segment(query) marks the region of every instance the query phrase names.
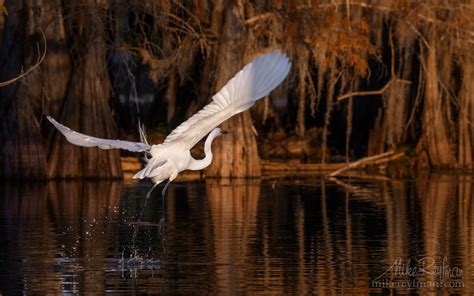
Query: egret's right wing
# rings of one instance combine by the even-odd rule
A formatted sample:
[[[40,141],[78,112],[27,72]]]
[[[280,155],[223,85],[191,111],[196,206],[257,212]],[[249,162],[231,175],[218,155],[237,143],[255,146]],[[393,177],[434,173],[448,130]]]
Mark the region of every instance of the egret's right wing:
[[[291,65],[287,56],[277,51],[274,51],[257,58],[252,62],[248,64],[231,79],[227,83],[217,94],[212,97],[213,101],[180,125],[169,134],[163,144],[179,141],[184,142],[188,149],[192,147],[217,126],[234,115],[242,112],[248,109],[259,99],[267,95],[283,81],[289,72]]]
[[[144,152],[149,151],[151,147],[146,143],[126,141],[120,140],[114,140],[98,138],[83,134],[75,131],[63,125],[58,122],[53,118],[51,116],[47,116],[47,119],[66,137],[67,141],[75,145],[86,147],[94,147],[96,146],[102,149],[111,149],[116,148],[128,150],[134,152]]]

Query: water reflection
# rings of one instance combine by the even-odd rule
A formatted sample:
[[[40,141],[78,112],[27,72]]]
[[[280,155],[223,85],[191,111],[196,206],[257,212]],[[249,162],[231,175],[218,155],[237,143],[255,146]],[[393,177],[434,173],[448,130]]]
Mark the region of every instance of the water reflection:
[[[61,291],[89,291],[93,292],[104,291],[104,266],[108,253],[108,242],[111,237],[116,238],[110,223],[117,220],[117,207],[120,201],[122,186],[120,182],[76,182],[9,184],[2,184],[0,205],[1,213],[1,232],[6,241],[1,244],[2,250],[0,255],[2,259],[0,275],[1,281],[0,291],[22,291],[30,293]]]
[[[450,263],[452,265],[462,266],[462,270],[465,280],[463,281],[465,286],[470,293],[474,293],[474,216],[473,181],[471,176],[461,176],[457,178],[457,182],[453,183],[450,177],[443,175],[434,175],[430,179],[426,179],[419,182],[418,190],[419,192],[419,204],[422,209],[421,222],[424,227],[423,232],[424,252],[427,257],[442,260],[446,257],[451,258]],[[426,279],[431,281],[435,280],[437,275],[427,275]]]
[[[474,206],[472,177],[466,176],[433,175],[422,180],[358,182],[347,180],[328,180],[319,179],[262,181],[258,180],[207,180],[203,183],[173,184],[169,189],[165,208],[166,224],[164,237],[156,227],[163,213],[159,189],[154,193],[145,208],[136,241],[132,242],[134,226],[142,210],[149,183],[123,187],[121,182],[60,182],[21,184],[0,184],[0,234],[4,241],[0,243],[0,294],[76,292],[102,293],[106,291],[129,293],[191,293],[218,294],[238,291],[255,294],[323,294],[415,291],[421,293],[440,291],[454,293],[474,293]],[[410,285],[415,285],[415,289],[406,289]]]
[[[239,285],[245,278],[249,278],[254,275],[245,273],[246,268],[239,268],[246,265],[249,259],[258,257],[253,251],[253,247],[258,238],[257,229],[258,231],[257,214],[261,189],[260,180],[211,180],[206,180],[206,191],[210,223],[213,227],[212,239],[212,243],[211,247],[213,251],[214,261],[223,263],[215,266],[216,290],[222,290],[229,289],[235,291],[239,289]]]
[[[55,225],[55,230],[58,235],[64,237],[61,241],[62,252],[57,259],[59,268],[64,269],[61,280],[65,290],[74,291],[82,291],[86,290],[96,292],[105,290],[106,276],[104,272],[110,239],[115,239],[114,227],[111,222],[117,221],[118,207],[122,191],[122,186],[120,182],[61,182],[48,184],[48,197],[50,221]]]

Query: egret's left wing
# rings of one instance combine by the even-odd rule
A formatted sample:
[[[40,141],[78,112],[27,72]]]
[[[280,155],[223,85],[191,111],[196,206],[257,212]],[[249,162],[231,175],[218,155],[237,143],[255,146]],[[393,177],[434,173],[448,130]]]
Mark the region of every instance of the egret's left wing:
[[[98,138],[83,134],[75,131],[63,125],[58,122],[53,118],[51,116],[47,116],[47,119],[66,137],[67,141],[75,145],[86,147],[94,147],[96,146],[102,149],[113,149],[115,148],[128,150],[134,152],[145,152],[150,150],[150,145],[140,142],[135,142],[119,140],[114,140]]]
[[[276,51],[257,57],[253,62],[248,64],[231,79],[227,83],[218,93],[214,95],[211,102],[202,109],[180,125],[168,135],[163,144],[179,141],[185,144],[187,149],[191,148],[214,128],[231,117],[248,109],[258,100],[267,95],[281,83],[287,76],[291,67],[288,57],[284,54]]]

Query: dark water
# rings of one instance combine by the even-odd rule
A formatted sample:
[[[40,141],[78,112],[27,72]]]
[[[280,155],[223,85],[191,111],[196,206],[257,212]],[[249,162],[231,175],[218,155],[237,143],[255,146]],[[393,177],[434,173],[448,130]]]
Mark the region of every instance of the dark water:
[[[166,222],[164,228],[159,225],[163,212],[159,189],[155,191],[144,212],[141,223],[137,224],[149,184],[124,185],[119,182],[68,182],[0,184],[0,295],[73,293],[98,294],[113,292],[128,294],[308,294],[424,293],[433,292],[473,294],[474,288],[474,189],[471,177],[434,175],[417,181],[386,181],[358,182],[349,180],[327,181],[318,178],[297,180],[241,181],[228,182],[211,180],[201,183],[175,183],[170,186],[165,208]]]

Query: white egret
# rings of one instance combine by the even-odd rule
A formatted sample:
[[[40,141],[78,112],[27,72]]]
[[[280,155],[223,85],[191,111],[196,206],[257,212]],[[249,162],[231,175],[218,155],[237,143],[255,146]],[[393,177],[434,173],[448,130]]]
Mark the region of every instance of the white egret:
[[[213,157],[211,147],[212,141],[223,132],[217,126],[229,118],[250,108],[258,100],[267,95],[283,81],[292,67],[287,55],[274,51],[257,58],[242,69],[216,94],[212,98],[212,102],[181,124],[168,135],[162,144],[154,145],[149,145],[142,130],[140,129],[141,142],[134,142],[118,140],[102,139],[79,133],[61,124],[50,116],[46,117],[66,138],[70,143],[84,147],[98,147],[102,149],[111,149],[115,148],[124,149],[135,152],[146,152],[149,156],[145,167],[133,177],[138,179],[151,178],[155,184],[152,189],[162,182],[167,179],[168,181],[163,190],[163,196],[170,182],[174,180],[181,171],[188,170],[202,170],[211,164]],[[198,143],[198,142],[209,133],[204,145],[205,158],[200,160],[193,158],[190,153],[190,149]]]

